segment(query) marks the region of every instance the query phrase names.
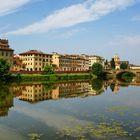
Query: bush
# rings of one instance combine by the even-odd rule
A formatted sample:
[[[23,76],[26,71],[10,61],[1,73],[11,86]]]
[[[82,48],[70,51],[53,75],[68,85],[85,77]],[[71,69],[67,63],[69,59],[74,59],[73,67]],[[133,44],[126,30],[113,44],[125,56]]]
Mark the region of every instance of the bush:
[[[9,73],[10,69],[10,64],[4,59],[0,59],[0,80],[8,80],[10,77],[10,71]]]
[[[123,62],[120,66],[120,68],[124,70],[128,68],[128,64],[124,63]]]
[[[94,63],[92,66],[92,74],[94,74],[98,76],[101,76],[103,73],[103,66],[99,63]]]
[[[58,81],[73,80],[87,80],[91,79],[91,76],[88,74],[57,74],[59,75],[53,74],[46,75],[36,74],[30,74],[32,75],[28,74],[22,74],[20,75],[20,79],[19,81],[24,82],[32,82],[37,81],[35,82],[40,81],[50,81],[48,82],[52,81],[55,82],[53,81]],[[18,77],[16,75],[16,79],[18,82]]]
[[[54,74],[54,69],[52,65],[46,65],[44,68],[43,74]]]

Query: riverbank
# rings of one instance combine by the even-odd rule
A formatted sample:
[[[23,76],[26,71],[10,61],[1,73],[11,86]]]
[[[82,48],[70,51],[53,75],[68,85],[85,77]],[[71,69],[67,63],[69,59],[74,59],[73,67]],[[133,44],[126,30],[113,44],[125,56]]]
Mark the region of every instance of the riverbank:
[[[94,75],[96,74],[86,73],[73,73],[67,74],[69,73],[59,74],[47,74],[49,75],[43,74],[15,74],[13,73],[10,77],[10,74],[8,78],[7,79],[9,80],[3,80],[6,82],[8,81],[9,83],[14,82],[50,82],[65,81],[82,80],[89,80],[98,79],[96,78],[106,80],[117,78],[118,78],[118,74],[119,75],[120,75],[119,77],[120,80],[121,78],[122,80],[122,74],[124,74],[127,76],[123,77],[131,80],[128,81],[131,81],[133,79],[134,75],[133,76],[129,75],[127,75],[129,73],[126,71],[120,71],[120,73],[118,73],[115,71],[111,71],[109,72],[105,72],[98,76]]]
[[[12,81],[15,82],[34,82],[43,81],[41,82],[46,81],[54,82],[59,81],[64,81],[79,80],[87,80],[96,79],[97,77],[96,75],[86,74],[53,74],[49,75],[37,74],[20,74],[18,75],[12,76]]]

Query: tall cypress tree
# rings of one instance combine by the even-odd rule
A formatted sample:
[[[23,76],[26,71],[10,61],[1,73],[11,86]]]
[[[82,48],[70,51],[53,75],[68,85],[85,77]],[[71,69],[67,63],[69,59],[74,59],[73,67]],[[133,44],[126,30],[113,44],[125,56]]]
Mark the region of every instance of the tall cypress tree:
[[[115,69],[115,62],[113,57],[111,60],[111,68],[114,69]]]

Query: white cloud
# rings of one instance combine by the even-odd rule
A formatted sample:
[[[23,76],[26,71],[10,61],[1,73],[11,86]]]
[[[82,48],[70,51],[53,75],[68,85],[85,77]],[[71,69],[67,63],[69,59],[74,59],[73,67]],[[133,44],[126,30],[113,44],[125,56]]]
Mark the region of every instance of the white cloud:
[[[54,32],[53,37],[55,38],[59,38],[62,39],[60,38],[64,39],[68,39],[72,37],[73,36],[77,35],[77,34],[82,32],[86,32],[87,30],[83,28],[77,28],[69,30],[68,30],[64,32],[59,33],[61,32]]]
[[[26,4],[32,0],[0,0],[0,16],[3,16],[13,12],[17,10],[17,8],[18,8]]]
[[[134,36],[121,36],[117,37],[112,41],[108,44],[111,46],[114,46],[117,47],[115,46],[120,47],[133,47],[140,46],[140,35],[136,35]]]
[[[17,30],[6,33],[9,35],[23,35],[35,33],[47,32],[50,30],[56,29],[64,27],[70,27],[77,24],[92,21],[94,21],[116,10],[121,10],[127,8],[127,7],[132,5],[139,1],[140,0],[87,0],[87,1],[81,4],[76,4],[56,11],[42,20],[38,22],[34,23],[30,25]]]
[[[132,19],[132,21],[140,21],[140,16],[134,16]]]
[[[41,121],[48,126],[55,128],[59,130],[60,130],[68,126],[71,127],[75,126],[76,125],[85,123],[89,123],[89,122],[81,120],[73,116],[61,113],[57,113],[57,114],[54,112],[49,111],[45,105],[45,112],[43,107],[41,110],[41,107],[38,111],[34,108],[30,109],[27,107],[15,106],[14,109],[17,112],[22,113],[27,116],[31,117],[36,120]]]

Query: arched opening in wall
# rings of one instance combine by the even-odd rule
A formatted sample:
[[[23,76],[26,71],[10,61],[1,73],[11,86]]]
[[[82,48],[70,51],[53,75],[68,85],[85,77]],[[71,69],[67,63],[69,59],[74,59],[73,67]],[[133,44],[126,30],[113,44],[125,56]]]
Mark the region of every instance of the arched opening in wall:
[[[33,71],[31,67],[30,70],[31,71]]]

